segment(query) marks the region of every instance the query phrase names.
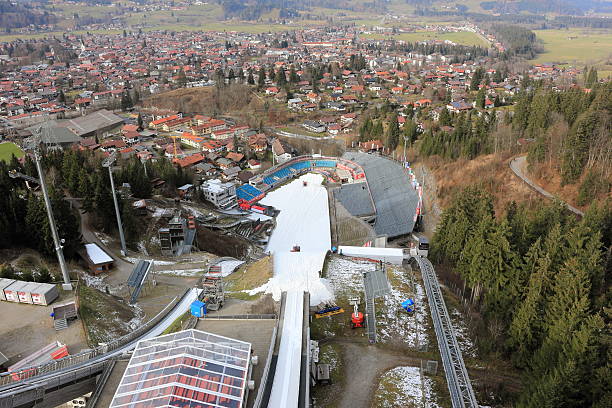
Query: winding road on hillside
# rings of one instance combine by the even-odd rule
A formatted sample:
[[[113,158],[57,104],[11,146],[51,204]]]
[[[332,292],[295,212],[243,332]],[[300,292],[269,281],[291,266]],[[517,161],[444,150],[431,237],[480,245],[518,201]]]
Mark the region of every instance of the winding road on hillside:
[[[559,198],[551,193],[545,190],[527,177],[525,169],[526,169],[526,156],[520,156],[515,158],[511,161],[509,165],[515,175],[521,179],[526,183],[532,188],[541,194],[550,199],[554,199]],[[583,212],[564,201],[562,201],[565,206],[571,211],[576,214],[580,216],[584,216]]]

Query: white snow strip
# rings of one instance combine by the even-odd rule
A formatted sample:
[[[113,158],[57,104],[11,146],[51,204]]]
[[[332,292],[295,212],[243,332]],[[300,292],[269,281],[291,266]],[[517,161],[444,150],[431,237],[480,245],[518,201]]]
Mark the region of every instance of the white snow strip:
[[[179,269],[159,270],[155,270],[155,273],[158,273],[163,275],[180,276],[191,277],[196,276],[204,272],[204,269],[200,268],[195,268],[197,269]]]
[[[155,266],[174,265],[178,263],[177,261],[167,261],[151,259],[150,257],[136,258],[138,257],[125,257],[124,259],[129,262],[133,264],[137,264],[140,260],[153,261]]]
[[[348,246],[339,246],[338,250],[339,254],[354,257],[361,257],[379,260],[399,265],[403,262],[403,250],[400,248],[384,248],[370,247]]]
[[[313,306],[334,299],[325,279],[320,278],[325,256],[331,245],[327,190],[322,186],[323,176],[316,174],[307,174],[270,193],[262,200],[262,204],[270,205],[281,211],[276,220],[276,227],[271,236],[267,248],[274,256],[274,277],[261,287],[250,291],[251,295],[260,292],[272,293],[275,300],[279,300],[282,292],[296,290],[301,292],[305,290],[310,291],[310,301]],[[293,246],[300,246],[300,252],[290,252]],[[307,186],[302,185],[305,179]]]
[[[476,358],[477,356],[477,349],[474,343],[470,337],[469,329],[466,323],[466,318],[460,311],[455,308],[451,308],[450,313],[451,320],[458,344],[459,344],[462,354],[469,357]]]
[[[331,245],[327,191],[321,184],[324,178],[320,175],[308,174],[268,194],[261,202],[270,205],[281,211],[276,220],[276,227],[271,236],[267,249],[274,257],[274,277],[259,289],[273,294],[274,299],[279,299],[283,290],[287,292],[277,367],[270,397],[269,407],[293,408],[298,406],[300,375],[303,315],[304,311],[303,294],[305,290],[310,291],[310,305],[316,305],[333,297],[324,279],[319,278],[319,274],[322,269],[326,253]],[[300,246],[300,252],[290,252],[293,246]],[[307,181],[306,187],[302,181]]]

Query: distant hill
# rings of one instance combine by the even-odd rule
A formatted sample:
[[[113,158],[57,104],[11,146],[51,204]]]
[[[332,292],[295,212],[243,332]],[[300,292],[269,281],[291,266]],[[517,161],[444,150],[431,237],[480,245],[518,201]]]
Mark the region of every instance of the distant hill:
[[[602,12],[612,12],[612,2],[605,0],[521,0],[511,1],[494,0],[490,1],[484,1],[479,4],[484,9],[495,13],[508,14],[524,12],[528,12],[534,14],[543,14],[552,13],[562,15],[568,15],[583,16],[587,11]]]
[[[279,18],[286,18],[297,17],[302,12],[313,7],[319,7],[344,10],[359,11],[377,10],[379,12],[384,11],[388,2],[385,0],[356,1],[352,0],[309,0],[307,3],[302,0],[218,0],[223,8],[225,18],[237,18],[245,20],[255,20],[268,13],[274,10],[279,10]]]
[[[34,12],[26,4],[12,3],[8,1],[0,1],[0,29],[8,30],[15,28],[25,27],[31,24],[37,26],[51,24],[55,23],[56,17],[46,11],[40,12]]]

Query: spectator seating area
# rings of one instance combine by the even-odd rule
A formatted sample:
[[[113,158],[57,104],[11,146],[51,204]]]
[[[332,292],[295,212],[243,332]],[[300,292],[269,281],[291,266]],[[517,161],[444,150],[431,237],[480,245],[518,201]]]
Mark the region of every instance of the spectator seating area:
[[[250,202],[251,201],[255,201],[263,196],[263,192],[248,183],[240,186],[236,189],[236,194],[238,199]]]
[[[323,167],[334,168],[336,167],[336,161],[332,160],[307,160],[303,161],[299,161],[291,164],[276,171],[263,179],[264,183],[272,186],[306,170],[313,168]]]

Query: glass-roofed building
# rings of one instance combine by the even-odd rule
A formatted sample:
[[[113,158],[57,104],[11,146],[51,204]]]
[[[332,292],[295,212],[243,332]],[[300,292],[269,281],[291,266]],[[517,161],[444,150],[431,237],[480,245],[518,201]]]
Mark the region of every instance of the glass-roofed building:
[[[193,329],[140,341],[137,345],[112,400],[111,408],[127,407],[134,408],[165,407],[208,408],[224,407],[241,408],[245,405],[248,392],[247,384],[251,374],[251,344],[245,342]]]

